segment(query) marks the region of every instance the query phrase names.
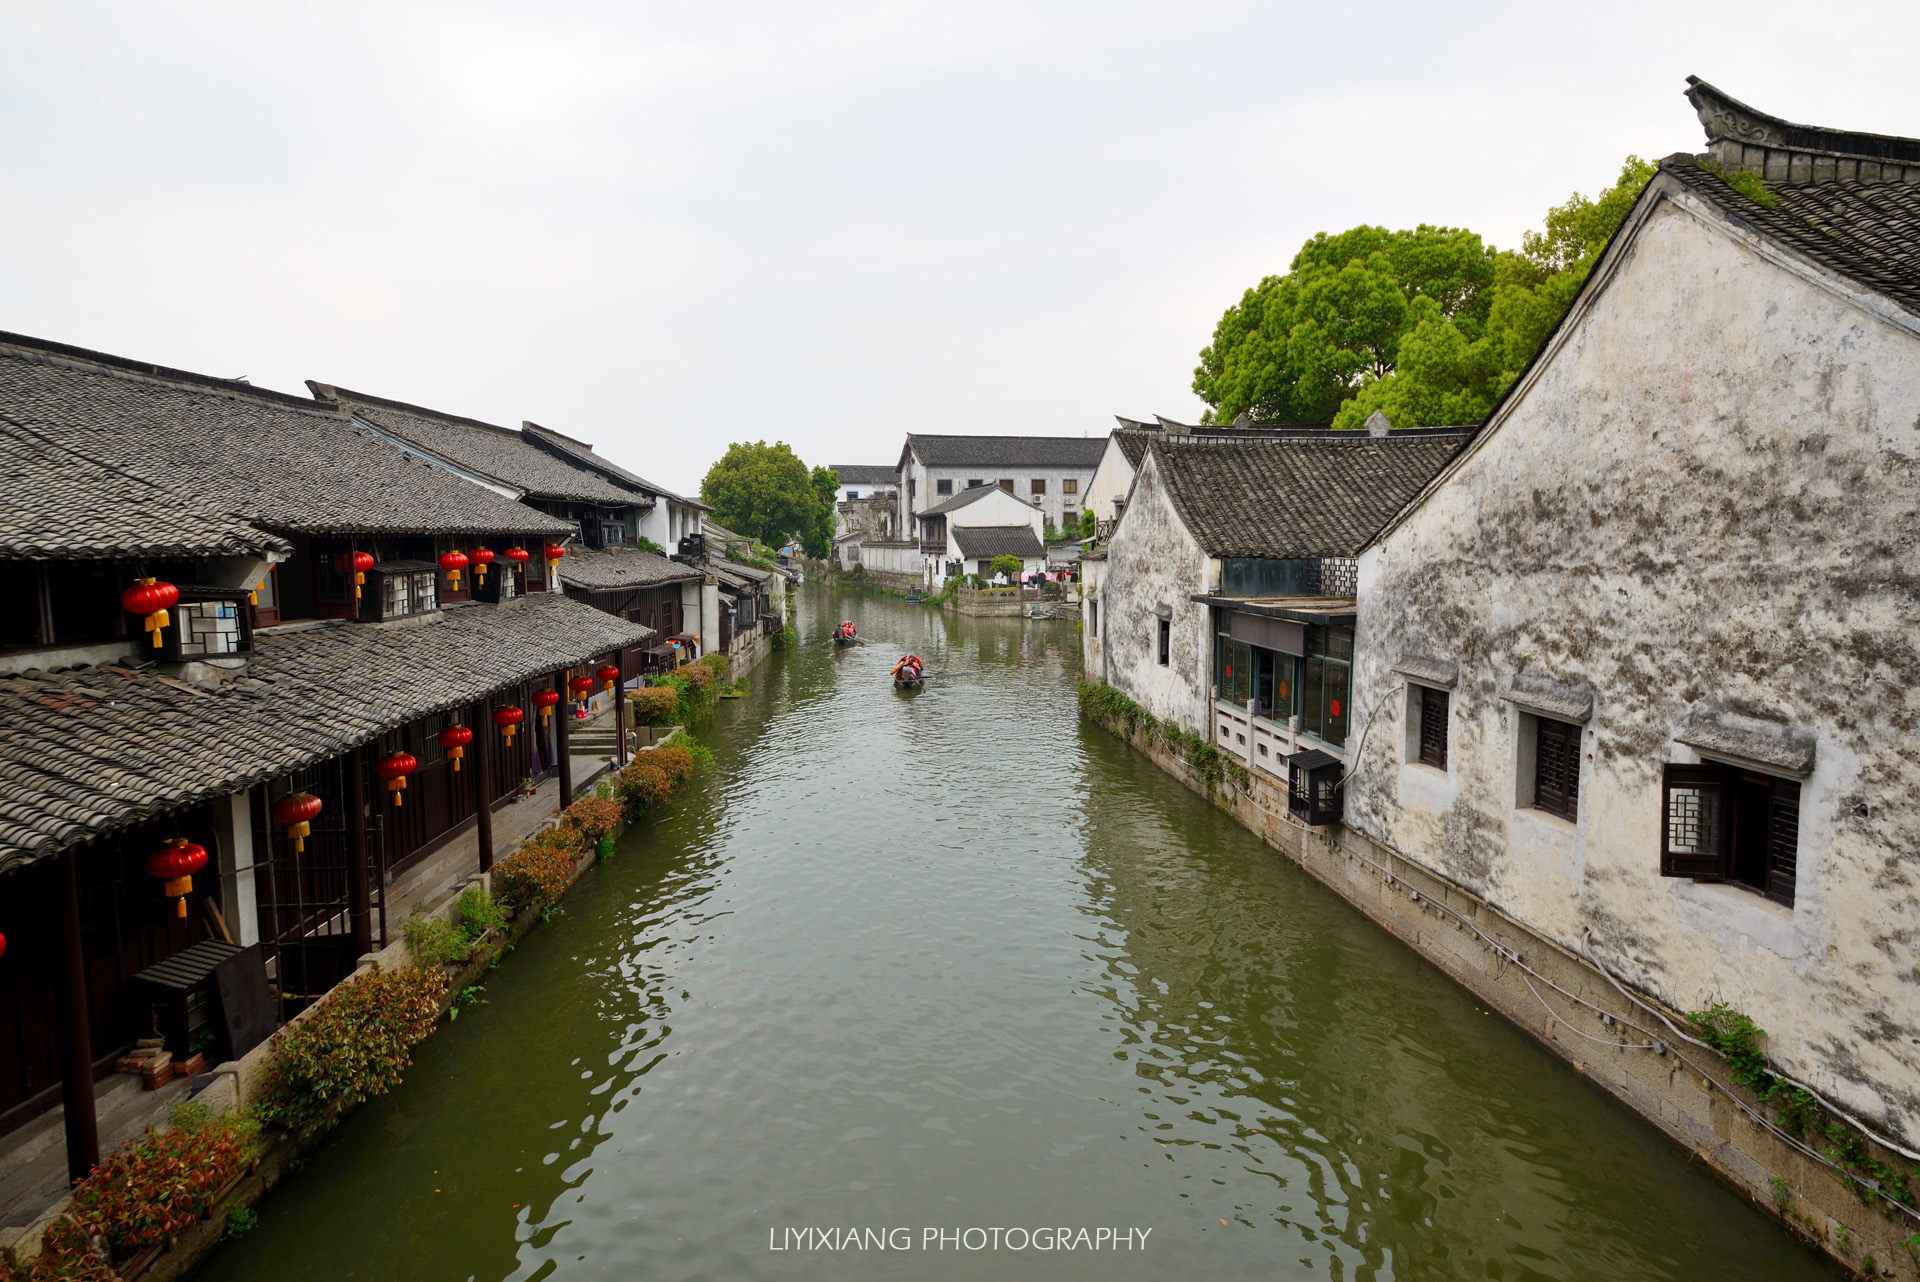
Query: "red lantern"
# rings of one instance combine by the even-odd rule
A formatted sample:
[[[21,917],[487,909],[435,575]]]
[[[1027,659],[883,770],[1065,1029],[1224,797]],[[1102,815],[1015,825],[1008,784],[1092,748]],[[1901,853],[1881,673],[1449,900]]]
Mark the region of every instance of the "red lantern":
[[[549,571],[557,566],[565,555],[565,548],[558,545],[549,544],[544,549],[544,555]]]
[[[375,563],[373,556],[369,553],[361,551],[340,554],[336,559],[336,567],[340,573],[353,573],[355,577],[355,597],[360,598],[366,572],[372,569]]]
[[[0,934],[0,958],[4,957],[6,949],[6,939],[4,934]]]
[[[596,673],[597,679],[601,682],[604,689],[611,690],[621,677],[621,671],[616,665],[608,664],[600,667]]]
[[[464,725],[455,724],[443,729],[437,736],[438,743],[446,751],[455,772],[459,772],[464,748],[473,741],[473,731]]]
[[[129,612],[144,616],[145,630],[151,634],[153,648],[159,648],[162,643],[162,630],[170,624],[169,608],[178,603],[180,593],[177,587],[150,577],[142,577],[123,592],[121,599],[123,607]]]
[[[548,725],[552,708],[560,702],[560,696],[558,692],[550,688],[543,688],[533,693],[532,700],[533,704],[539,709],[543,726]]]
[[[417,759],[405,751],[397,751],[376,762],[376,773],[387,780],[387,785],[396,807],[401,806],[407,777],[417,769]]]
[[[476,547],[469,555],[476,582],[483,584],[488,567],[495,558],[495,554],[490,550],[484,547]]]
[[[439,566],[448,574],[450,581],[450,591],[460,591],[460,573],[469,565],[469,558],[463,553],[457,550],[451,550],[441,555],[438,559]]]
[[[569,679],[568,684],[570,691],[578,698],[584,698],[591,694],[594,683],[592,678],[584,675],[575,675]]]
[[[506,558],[520,565],[524,565],[530,558],[530,554],[523,548],[516,545],[506,550],[502,555]]]
[[[319,797],[309,793],[294,793],[282,797],[273,804],[272,819],[287,827],[287,836],[294,841],[296,853],[304,849],[304,838],[310,834],[311,821],[321,813],[323,803]]]
[[[182,919],[188,915],[184,897],[192,892],[192,875],[206,865],[208,856],[205,848],[176,836],[148,856],[145,866],[148,875],[165,882],[163,894],[177,899],[177,916]]]
[[[516,728],[524,718],[524,711],[517,706],[510,705],[496,708],[492,714],[494,723],[501,729],[505,742],[511,747]]]

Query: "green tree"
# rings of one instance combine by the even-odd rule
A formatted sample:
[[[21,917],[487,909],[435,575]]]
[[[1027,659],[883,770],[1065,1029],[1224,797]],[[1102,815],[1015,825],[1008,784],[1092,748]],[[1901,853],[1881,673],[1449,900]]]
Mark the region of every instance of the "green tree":
[[[1018,582],[1022,573],[1024,564],[1020,557],[1009,554],[1004,554],[993,557],[989,566],[989,576],[1005,574],[1011,582]]]
[[[819,503],[812,525],[801,533],[803,546],[808,555],[822,560],[830,555],[835,528],[837,493],[840,484],[837,471],[817,464],[811,469],[810,482]]]
[[[712,508],[717,523],[769,546],[778,547],[797,535],[805,541],[821,532],[823,505],[807,466],[784,442],[734,443],[710,469],[701,485],[701,500]]]
[[[1245,412],[1256,422],[1332,422],[1337,428],[1359,427],[1376,408],[1402,427],[1473,423],[1484,417],[1552,330],[1654,171],[1654,164],[1629,156],[1616,184],[1590,199],[1577,193],[1548,212],[1543,231],[1525,234],[1520,252],[1495,250],[1470,231],[1426,226],[1399,232],[1363,226],[1336,235],[1318,234],[1296,256],[1287,275],[1265,279],[1225,313],[1195,372],[1193,388],[1209,405],[1208,421],[1226,422]]]
[[[1080,528],[1080,537],[1084,540],[1090,540],[1094,538],[1097,526],[1096,518],[1093,510],[1089,508],[1082,510]]]

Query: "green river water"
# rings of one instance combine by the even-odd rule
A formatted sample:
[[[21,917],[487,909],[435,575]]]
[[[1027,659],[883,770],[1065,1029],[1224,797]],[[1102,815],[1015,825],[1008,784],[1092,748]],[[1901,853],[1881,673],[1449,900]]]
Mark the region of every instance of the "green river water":
[[[1076,714],[1077,634],[1070,623],[956,618],[890,598],[804,587],[796,598],[799,651],[771,659],[703,735],[717,756],[669,815],[640,825],[488,979],[480,1005],[421,1045],[404,1086],[358,1111],[260,1209],[259,1227],[212,1258],[202,1279],[1185,1278],[1764,1279],[1838,1276],[1701,1167],[1251,835]],[[911,648],[941,677],[910,698],[892,691],[887,668]],[[839,616],[855,618],[871,646],[836,651],[826,634]],[[861,1230],[859,1245],[806,1249],[804,1229]],[[1098,1230],[1131,1231],[1135,1250],[1114,1250]]]

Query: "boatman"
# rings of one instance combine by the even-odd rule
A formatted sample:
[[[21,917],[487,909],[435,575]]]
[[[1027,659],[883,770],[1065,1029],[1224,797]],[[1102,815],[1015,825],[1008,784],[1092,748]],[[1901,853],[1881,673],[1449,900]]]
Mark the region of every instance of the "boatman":
[[[855,625],[852,621],[848,620],[840,623],[836,629],[836,639],[847,641],[854,640],[856,631]]]
[[[899,660],[892,671],[892,676],[898,681],[918,681],[922,674],[922,663],[919,656],[910,654]]]

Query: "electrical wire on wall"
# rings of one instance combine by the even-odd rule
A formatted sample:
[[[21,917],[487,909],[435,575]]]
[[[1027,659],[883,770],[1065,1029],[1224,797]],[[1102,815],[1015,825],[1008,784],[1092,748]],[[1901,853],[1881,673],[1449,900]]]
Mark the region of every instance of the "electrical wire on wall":
[[[1405,887],[1413,902],[1433,907],[1482,940],[1504,964],[1514,967],[1532,998],[1558,1025],[1593,1043],[1618,1049],[1649,1050],[1660,1056],[1672,1055],[1675,1061],[1698,1076],[1707,1090],[1719,1090],[1755,1124],[1798,1152],[1920,1222],[1920,1210],[1891,1196],[1879,1183],[1843,1167],[1780,1126],[1662,1039],[1654,1030],[1607,1011],[1554,982],[1551,978],[1525,964],[1518,951],[1489,935],[1473,921],[1408,884],[1390,869],[1351,849],[1337,846],[1326,837],[1329,853],[1340,852],[1379,872],[1388,888]],[[1612,1042],[1583,1032],[1549,1004],[1534,985],[1534,979],[1594,1015],[1605,1028],[1620,1025],[1651,1040],[1644,1042]],[[1589,948],[1577,954],[1580,960],[1602,974],[1630,1005],[1654,1016],[1675,1039],[1719,1056],[1714,1048],[1678,1028],[1658,1007],[1632,993],[1590,953],[1591,929],[1586,930]],[[1783,1072],[1775,1075],[1802,1091],[1874,1143],[1911,1160],[1920,1161],[1920,1155],[1890,1139]],[[1250,791],[1243,794],[1249,805],[1307,836],[1319,835],[1289,813],[1274,811],[1254,798]],[[1363,834],[1403,862],[1455,890],[1473,894],[1369,834]],[[1392,689],[1376,704],[1375,713],[1392,693]]]

